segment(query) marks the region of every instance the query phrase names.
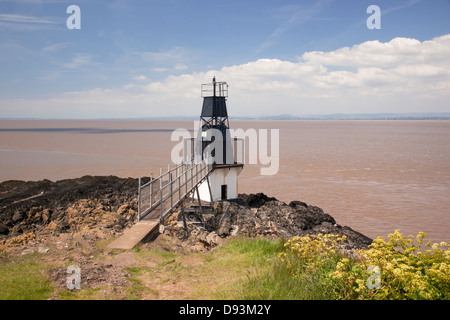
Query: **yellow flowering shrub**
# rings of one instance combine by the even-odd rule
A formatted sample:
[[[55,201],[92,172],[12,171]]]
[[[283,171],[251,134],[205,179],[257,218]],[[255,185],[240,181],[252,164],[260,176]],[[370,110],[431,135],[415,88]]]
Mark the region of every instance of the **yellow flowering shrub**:
[[[336,271],[330,274],[331,278],[340,282],[336,287],[336,293],[339,298],[351,299],[450,299],[450,252],[448,243],[433,244],[429,242],[424,245],[423,240],[428,236],[421,231],[415,238],[411,235],[406,238],[397,230],[392,234],[390,234],[387,242],[381,237],[376,238],[368,249],[359,251],[359,259],[355,260],[343,259],[336,265]],[[371,274],[368,270],[371,266],[375,266],[379,269],[377,274]],[[378,286],[374,286],[374,280],[378,280]]]
[[[345,299],[450,299],[450,254],[449,245],[443,241],[439,244],[423,243],[427,235],[421,232],[415,237],[409,235],[406,239],[397,229],[393,234],[388,235],[390,240],[386,241],[380,236],[365,250],[358,250],[356,256],[349,256],[341,252],[340,247],[346,238],[335,235],[325,235],[298,237],[293,237],[285,243],[285,251],[279,254],[279,260],[290,272],[292,276],[301,277],[313,273],[320,273],[325,276],[314,277],[317,281],[321,281],[323,288],[330,292],[330,298]]]
[[[339,253],[339,247],[346,239],[345,235],[341,237],[333,234],[318,234],[317,236],[311,235],[302,237],[294,236],[284,244],[286,251],[279,254],[280,261],[284,263],[294,276],[313,271],[317,267],[323,265],[325,261],[332,260],[337,260],[341,257]]]

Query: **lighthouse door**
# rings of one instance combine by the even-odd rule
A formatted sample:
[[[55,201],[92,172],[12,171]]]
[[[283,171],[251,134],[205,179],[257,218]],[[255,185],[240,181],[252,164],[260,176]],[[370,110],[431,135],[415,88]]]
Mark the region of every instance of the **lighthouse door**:
[[[221,200],[227,200],[227,185],[222,185],[221,188]]]

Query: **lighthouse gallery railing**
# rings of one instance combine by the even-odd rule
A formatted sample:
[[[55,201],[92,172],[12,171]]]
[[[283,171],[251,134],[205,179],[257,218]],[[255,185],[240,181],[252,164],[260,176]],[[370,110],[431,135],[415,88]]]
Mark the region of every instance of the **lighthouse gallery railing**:
[[[197,159],[191,161],[182,163],[173,168],[168,168],[167,172],[163,173],[162,168],[159,176],[155,178],[151,177],[149,183],[141,184],[141,178],[139,178],[138,199],[138,222],[146,217],[153,219],[159,218],[162,223],[169,213],[201,183],[205,180],[213,169],[213,166],[208,159]]]

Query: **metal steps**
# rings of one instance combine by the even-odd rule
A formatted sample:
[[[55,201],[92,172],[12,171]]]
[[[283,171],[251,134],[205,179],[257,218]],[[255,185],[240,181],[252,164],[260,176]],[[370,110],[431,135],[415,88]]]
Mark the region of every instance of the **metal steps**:
[[[198,190],[199,185],[205,181],[214,168],[205,160],[195,162],[183,163],[172,169],[168,168],[167,172],[163,174],[161,169],[160,177],[153,178],[147,183],[141,186],[141,179],[139,179],[138,199],[138,222],[132,227],[125,231],[123,235],[107,246],[111,249],[131,249],[139,243],[153,237],[159,233],[159,227],[172,212],[179,205],[192,193]],[[190,203],[195,207],[201,208],[201,202],[199,203]]]

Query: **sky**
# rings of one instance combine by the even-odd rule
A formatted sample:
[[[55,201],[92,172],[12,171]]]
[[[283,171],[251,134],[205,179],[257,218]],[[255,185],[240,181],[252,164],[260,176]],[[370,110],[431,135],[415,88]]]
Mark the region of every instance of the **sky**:
[[[265,116],[287,114],[298,116],[313,114],[356,113],[405,113],[450,112],[450,0],[251,0],[204,1],[194,0],[124,1],[0,0],[0,118],[41,118],[76,119],[199,116],[202,103],[200,84],[211,82],[213,76],[229,84],[228,112],[230,116]],[[371,4],[380,7],[380,29],[368,29],[367,22],[374,13],[366,11]],[[72,21],[72,11],[66,13],[70,4],[80,7],[80,29],[68,29],[67,20]]]

